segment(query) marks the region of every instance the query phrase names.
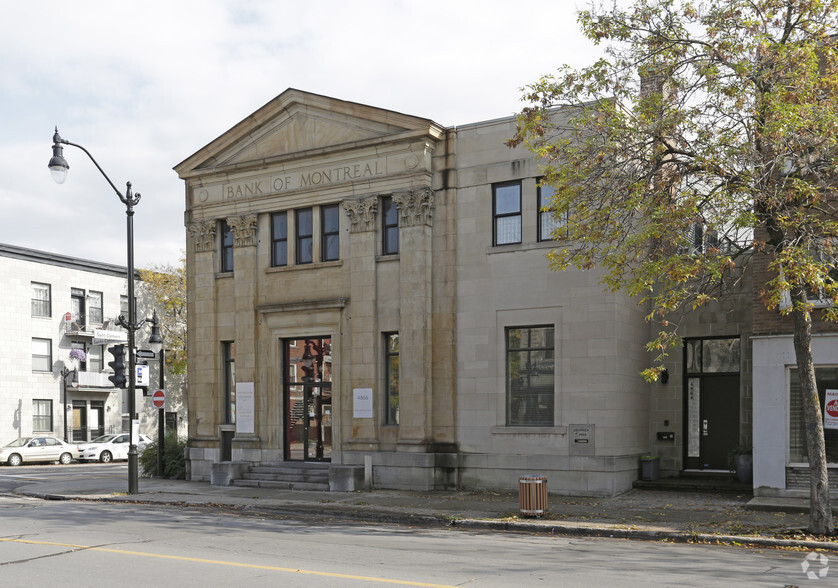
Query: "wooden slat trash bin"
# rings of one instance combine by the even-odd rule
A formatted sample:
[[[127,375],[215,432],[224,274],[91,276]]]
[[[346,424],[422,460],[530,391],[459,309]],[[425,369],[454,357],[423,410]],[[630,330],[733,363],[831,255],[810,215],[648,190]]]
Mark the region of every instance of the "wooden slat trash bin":
[[[531,516],[538,517],[543,515],[547,509],[547,477],[540,475],[529,475],[519,477],[519,492],[520,514],[524,516]]]

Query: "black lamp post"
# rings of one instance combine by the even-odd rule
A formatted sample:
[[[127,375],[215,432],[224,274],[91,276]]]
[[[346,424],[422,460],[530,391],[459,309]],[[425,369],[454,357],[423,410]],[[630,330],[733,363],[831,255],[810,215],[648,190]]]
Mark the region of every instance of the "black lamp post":
[[[115,192],[126,208],[127,226],[127,261],[128,319],[121,315],[117,322],[128,331],[128,362],[129,372],[127,381],[129,401],[129,434],[130,442],[128,454],[128,494],[138,494],[138,457],[134,434],[134,420],[136,413],[135,383],[136,381],[135,332],[142,324],[136,322],[134,276],[133,221],[134,207],[140,200],[140,194],[133,195],[130,181],[128,182],[125,194],[121,193],[89,152],[84,147],[61,138],[56,128],[53,140],[53,155],[48,165],[54,179],[59,185],[65,181],[69,166],[63,155],[63,145],[70,145],[81,149],[91,160]]]
[[[161,390],[165,390],[164,381],[164,351],[163,340],[160,332],[158,316],[155,309],[152,319],[146,319],[151,325],[151,335],[149,339],[149,346],[151,351],[158,355],[159,359],[159,385]],[[158,409],[158,437],[157,460],[157,475],[162,479],[164,471],[164,463],[163,459],[165,442],[164,426],[165,422],[165,406]]]

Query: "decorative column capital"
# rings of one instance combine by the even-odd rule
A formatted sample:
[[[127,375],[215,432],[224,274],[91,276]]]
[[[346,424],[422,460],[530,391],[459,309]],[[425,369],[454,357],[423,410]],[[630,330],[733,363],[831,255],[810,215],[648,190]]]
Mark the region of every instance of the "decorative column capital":
[[[392,198],[398,209],[399,213],[399,226],[432,225],[432,214],[434,206],[434,196],[433,192],[429,187],[407,192],[393,194]]]
[[[371,197],[345,200],[341,203],[349,217],[351,224],[350,232],[354,233],[370,231],[374,230],[378,205],[378,199],[375,195]]]
[[[195,252],[213,251],[215,247],[216,225],[216,220],[204,221],[188,224],[187,229],[193,243]]]
[[[257,216],[252,214],[243,216],[232,216],[227,218],[226,221],[230,227],[234,238],[234,247],[256,246],[256,240],[255,238],[257,225]]]

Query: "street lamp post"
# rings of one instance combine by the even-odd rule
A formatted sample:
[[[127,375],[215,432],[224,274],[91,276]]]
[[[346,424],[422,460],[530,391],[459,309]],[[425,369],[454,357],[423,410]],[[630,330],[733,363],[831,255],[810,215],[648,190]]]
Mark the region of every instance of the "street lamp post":
[[[146,319],[151,325],[151,335],[149,339],[149,347],[154,353],[158,354],[159,360],[159,386],[161,390],[165,390],[164,381],[164,348],[162,336],[160,335],[159,320],[155,309],[152,319]],[[164,462],[163,458],[165,443],[164,422],[165,424],[165,406],[158,409],[158,436],[157,459],[157,475],[162,479],[164,471]]]
[[[127,381],[129,401],[129,433],[130,443],[128,453],[128,494],[138,494],[138,455],[134,432],[134,420],[136,413],[135,383],[136,381],[135,332],[142,324],[136,322],[134,275],[133,223],[134,207],[140,201],[141,195],[132,193],[132,183],[128,181],[125,194],[121,193],[90,153],[81,145],[65,140],[60,136],[56,127],[53,139],[53,155],[48,164],[54,180],[61,185],[65,181],[69,166],[63,155],[63,145],[70,145],[81,149],[90,159],[115,192],[126,208],[127,226],[127,262],[128,318],[120,315],[118,323],[128,331],[128,362],[129,372]]]

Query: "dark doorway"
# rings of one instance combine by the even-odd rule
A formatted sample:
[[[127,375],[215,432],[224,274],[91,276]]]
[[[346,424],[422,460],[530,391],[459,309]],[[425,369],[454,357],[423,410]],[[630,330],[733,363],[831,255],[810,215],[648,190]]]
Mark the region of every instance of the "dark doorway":
[[[330,337],[290,339],[284,341],[284,391],[285,459],[295,461],[330,461],[332,446],[332,366]]]
[[[740,444],[740,378],[739,373],[740,353],[738,337],[711,339],[687,340],[685,346],[686,379],[685,384],[685,469],[726,471],[730,470],[729,453]]]

